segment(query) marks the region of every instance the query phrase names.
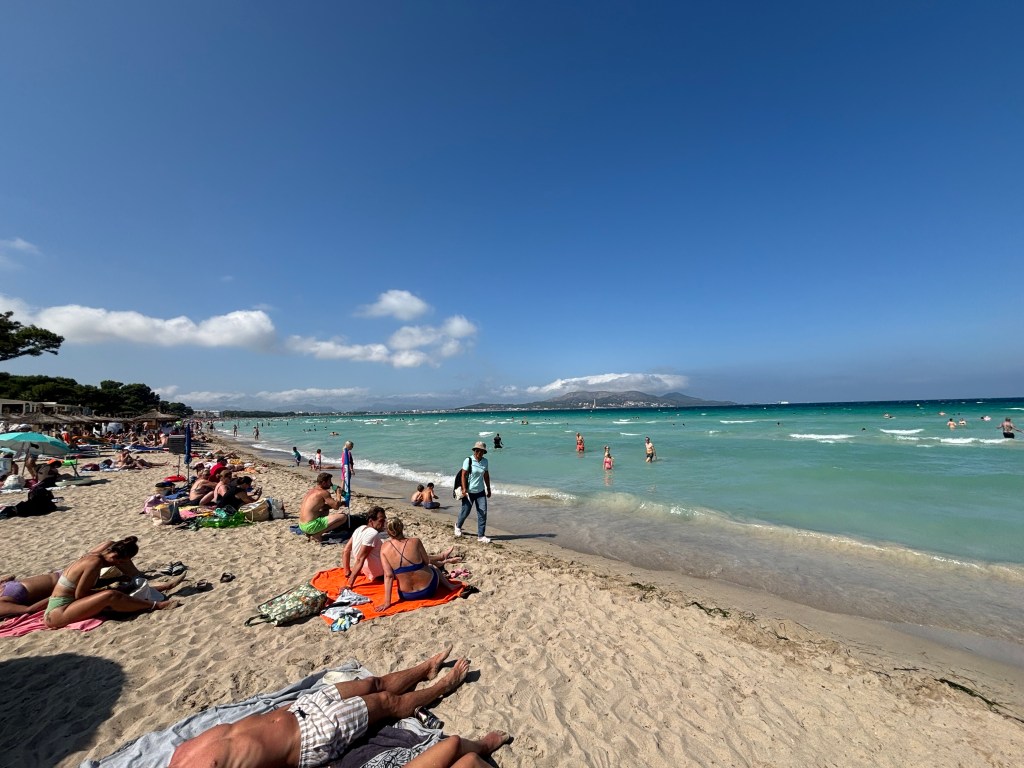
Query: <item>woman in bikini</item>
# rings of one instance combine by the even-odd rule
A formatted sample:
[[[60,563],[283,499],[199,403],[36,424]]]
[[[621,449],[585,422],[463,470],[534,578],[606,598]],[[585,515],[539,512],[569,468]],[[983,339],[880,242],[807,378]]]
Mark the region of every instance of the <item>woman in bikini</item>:
[[[400,518],[392,517],[387,520],[386,528],[390,538],[381,545],[381,560],[384,572],[384,603],[376,609],[382,612],[391,606],[392,584],[396,578],[398,582],[398,595],[400,600],[415,600],[433,597],[441,587],[447,592],[455,588],[440,566],[449,563],[458,562],[462,559],[453,555],[454,547],[440,555],[431,556],[427,554],[421,539],[404,537],[404,526]]]
[[[162,602],[139,599],[117,589],[96,589],[101,570],[108,566],[117,567],[125,577],[138,577],[139,571],[131,560],[138,552],[137,537],[131,536],[118,541],[106,542],[77,560],[65,569],[58,579],[45,609],[44,620],[48,628],[62,628],[71,623],[94,617],[106,609],[121,613],[131,613],[165,609],[177,607],[181,602],[168,600]],[[183,577],[163,584],[152,584],[157,590],[174,588]]]
[[[51,593],[56,585],[60,574],[59,570],[52,572],[18,579],[12,574],[0,577],[0,620],[16,616],[34,613],[44,608]]]
[[[211,480],[209,470],[205,468],[199,470],[197,478],[191,487],[189,493],[188,505],[199,505],[205,503],[212,503],[217,484]]]

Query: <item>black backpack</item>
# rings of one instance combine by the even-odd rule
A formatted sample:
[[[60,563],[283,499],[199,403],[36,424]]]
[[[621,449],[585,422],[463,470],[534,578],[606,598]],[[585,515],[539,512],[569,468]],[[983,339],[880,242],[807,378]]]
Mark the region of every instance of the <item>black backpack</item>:
[[[453,485],[452,494],[453,498],[457,499],[461,498],[460,493],[462,486],[462,479],[463,473],[467,471],[460,465],[460,469],[456,472]],[[466,457],[470,468],[472,467],[472,457]]]

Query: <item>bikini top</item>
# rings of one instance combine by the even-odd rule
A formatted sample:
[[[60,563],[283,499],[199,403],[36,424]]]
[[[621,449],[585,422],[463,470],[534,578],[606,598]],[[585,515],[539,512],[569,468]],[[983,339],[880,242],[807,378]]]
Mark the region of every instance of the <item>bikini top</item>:
[[[71,591],[75,591],[77,587],[77,581],[72,581],[68,578],[62,573],[59,577],[57,582],[57,586],[58,586]]]
[[[402,566],[393,570],[394,574],[396,575],[413,572],[424,568],[427,564],[424,562],[412,564],[410,560],[410,565]],[[407,541],[401,550],[392,542],[389,539],[389,542],[394,549],[399,552],[400,558],[400,564],[403,560],[407,560],[404,554],[404,550],[407,545]]]

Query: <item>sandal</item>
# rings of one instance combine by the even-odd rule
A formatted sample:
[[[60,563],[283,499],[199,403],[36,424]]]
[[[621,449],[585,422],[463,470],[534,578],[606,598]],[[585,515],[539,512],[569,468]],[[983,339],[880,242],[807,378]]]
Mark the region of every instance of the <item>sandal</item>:
[[[195,584],[194,589],[198,592],[205,592],[213,590],[213,584],[206,580],[201,580]]]
[[[160,571],[161,574],[171,576],[179,575],[183,573],[187,570],[187,566],[180,561],[174,561],[165,568]]]
[[[220,583],[227,583],[232,581],[236,578],[233,573],[228,572],[224,572],[220,577]]]
[[[464,598],[468,598],[470,595],[479,593],[480,592],[479,588],[473,585],[467,585],[463,587],[459,597]]]

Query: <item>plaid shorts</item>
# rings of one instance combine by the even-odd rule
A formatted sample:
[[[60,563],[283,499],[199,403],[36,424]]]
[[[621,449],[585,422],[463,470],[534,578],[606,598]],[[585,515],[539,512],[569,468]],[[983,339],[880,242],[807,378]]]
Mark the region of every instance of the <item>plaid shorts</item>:
[[[361,697],[343,699],[335,685],[329,685],[316,691],[299,697],[288,709],[297,719],[300,733],[300,749],[299,768],[316,768],[340,757],[354,741],[366,733],[368,726],[368,712],[366,704]]]

